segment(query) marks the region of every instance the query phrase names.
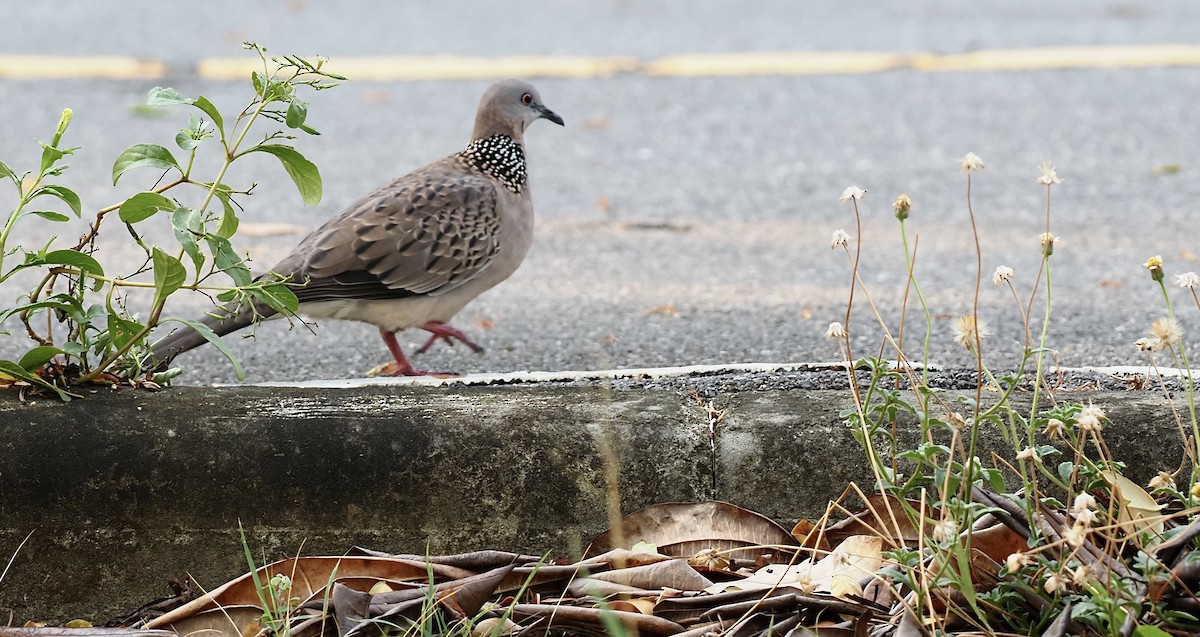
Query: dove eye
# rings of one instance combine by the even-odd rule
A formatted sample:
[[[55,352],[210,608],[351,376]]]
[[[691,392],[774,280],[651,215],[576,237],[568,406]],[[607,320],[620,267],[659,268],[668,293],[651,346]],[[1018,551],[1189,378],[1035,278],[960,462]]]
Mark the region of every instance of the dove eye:
[[[533,100],[533,96],[529,93],[525,93],[521,96],[520,100],[522,104],[527,105],[531,104]]]

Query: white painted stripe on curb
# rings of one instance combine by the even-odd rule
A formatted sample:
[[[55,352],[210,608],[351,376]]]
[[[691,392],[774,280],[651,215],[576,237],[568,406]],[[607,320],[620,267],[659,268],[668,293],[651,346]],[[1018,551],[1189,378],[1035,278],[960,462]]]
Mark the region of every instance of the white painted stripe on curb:
[[[260,387],[335,389],[348,389],[376,386],[424,386],[534,384],[544,382],[598,381],[625,379],[652,379],[733,373],[750,373],[845,370],[849,363],[843,361],[815,363],[762,363],[715,365],[698,365],[671,367],[549,372],[545,371],[521,371],[508,373],[472,374],[450,378],[420,377],[384,377],[260,383],[232,385],[213,385],[219,387],[253,386]],[[1083,372],[1116,376],[1147,373],[1146,366],[1096,367],[1060,368],[1065,372]],[[1184,370],[1172,368],[1158,368],[1157,372],[1167,376],[1183,376]],[[929,365],[929,370],[942,370],[945,366]],[[889,361],[893,368],[898,364],[894,361]]]

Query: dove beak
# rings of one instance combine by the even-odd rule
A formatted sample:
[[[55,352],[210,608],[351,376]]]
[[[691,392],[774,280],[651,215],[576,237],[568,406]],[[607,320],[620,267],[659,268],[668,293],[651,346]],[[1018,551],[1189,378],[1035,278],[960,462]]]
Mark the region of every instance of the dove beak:
[[[565,126],[563,119],[557,114],[543,105],[539,104],[535,104],[534,107],[539,113],[539,118],[546,119],[561,126]]]

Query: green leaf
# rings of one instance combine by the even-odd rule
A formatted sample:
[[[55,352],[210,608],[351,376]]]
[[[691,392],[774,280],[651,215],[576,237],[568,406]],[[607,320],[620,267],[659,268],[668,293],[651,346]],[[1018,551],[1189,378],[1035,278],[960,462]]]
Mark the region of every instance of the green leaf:
[[[1134,629],[1133,636],[1136,637],[1171,637],[1171,634],[1156,626],[1152,625],[1141,625]]]
[[[202,140],[194,138],[187,129],[185,129],[176,134],[175,140],[178,147],[183,150],[188,151],[192,150],[199,146],[202,142]]]
[[[123,318],[115,312],[110,312],[107,316],[108,336],[109,342],[112,347],[118,349],[124,348],[138,334],[146,327],[135,321]]]
[[[42,142],[39,142],[43,149],[41,160],[41,172],[47,173],[52,166],[66,155],[73,154],[74,149],[60,149]]]
[[[217,190],[216,195],[223,205],[223,213],[220,224],[215,234],[220,237],[227,239],[231,238],[236,232],[240,224],[240,221],[237,215],[229,194]]]
[[[234,355],[225,342],[206,325],[198,321],[183,319],[175,319],[189,326],[217,348],[230,362],[234,368],[235,374],[239,380],[245,380],[245,372],[240,362]]]
[[[155,290],[154,304],[157,305],[165,300],[169,295],[177,290],[184,284],[186,277],[186,269],[178,259],[155,247],[152,256]]]
[[[23,368],[31,372],[41,368],[55,356],[67,353],[57,347],[45,345],[40,345],[30,350],[24,354],[18,364]]]
[[[309,104],[305,101],[297,98],[293,98],[290,103],[286,113],[285,122],[288,127],[293,128],[300,128],[305,122]]]
[[[224,138],[224,130],[223,119],[218,109],[206,98],[202,96],[198,96],[192,104],[209,116],[216,127],[222,138]]]
[[[65,402],[70,401],[73,395],[46,381],[36,374],[32,374],[16,363],[8,360],[0,360],[0,372],[11,377],[16,378],[55,392],[61,400]]]
[[[132,168],[144,166],[152,167],[166,170],[171,168],[180,169],[178,164],[169,150],[161,146],[153,144],[137,144],[127,149],[118,157],[113,166],[113,180],[114,186],[122,174]]]
[[[126,223],[137,223],[150,217],[162,210],[174,210],[177,206],[172,200],[161,194],[154,192],[146,191],[134,195],[121,204],[119,211],[119,218]]]
[[[262,74],[254,70],[251,77],[253,87],[257,95],[264,96],[264,90],[268,82],[267,78]]]
[[[46,185],[37,189],[29,198],[30,200],[42,196],[51,196],[59,199],[68,205],[76,217],[80,217],[82,208],[81,201],[78,195],[70,189],[63,186],[55,185]]]
[[[31,214],[53,222],[65,222],[70,221],[70,217],[61,213],[50,211],[30,211],[25,214]]]
[[[249,286],[252,282],[252,277],[248,268],[234,250],[229,240],[220,236],[209,234],[205,238],[209,246],[217,269],[230,276],[236,286]]]
[[[16,181],[16,175],[8,165],[1,161],[0,161],[0,178],[7,177]]]
[[[264,286],[261,290],[251,290],[250,292],[253,296],[284,316],[293,316],[298,311],[299,303],[298,299],[289,286],[283,283],[275,283]]]
[[[205,256],[200,251],[197,238],[203,234],[203,221],[197,210],[181,206],[172,213],[172,226],[176,237],[186,253],[191,259],[197,272],[200,272],[205,260]]]
[[[66,249],[51,251],[37,260],[45,264],[54,264],[65,265],[75,267],[84,272],[103,276],[104,272],[102,267],[96,259],[89,255],[78,251]]]
[[[82,307],[77,299],[69,295],[61,294],[42,301],[12,307],[0,313],[0,323],[17,314],[25,312],[31,315],[42,309],[48,309],[69,314],[73,317],[77,318],[83,315]]]
[[[290,146],[266,144],[262,144],[253,148],[249,152],[264,152],[276,156],[281,162],[284,168],[292,178],[298,189],[304,203],[308,205],[315,205],[320,202],[322,195],[322,181],[316,165],[309,161],[300,153]]]
[[[184,104],[192,104],[193,100],[185,97],[175,89],[168,87],[155,87],[149,91],[146,104],[150,106],[158,106]]]

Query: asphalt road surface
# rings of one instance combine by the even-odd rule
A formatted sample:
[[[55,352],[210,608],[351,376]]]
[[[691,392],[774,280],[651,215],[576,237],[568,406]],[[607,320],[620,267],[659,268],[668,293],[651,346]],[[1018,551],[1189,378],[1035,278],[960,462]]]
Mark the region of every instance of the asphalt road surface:
[[[994,366],[1012,365],[1021,351],[1022,317],[1009,291],[991,286],[989,273],[1001,263],[1016,268],[1016,288],[1025,295],[1036,277],[1046,191],[1035,182],[1043,159],[1055,165],[1063,183],[1053,188],[1050,225],[1060,240],[1052,260],[1053,313],[1048,340],[1063,365],[1133,364],[1145,360],[1131,345],[1166,308],[1142,263],[1162,254],[1169,275],[1198,268],[1196,219],[1200,188],[1200,67],[1195,59],[1139,66],[1090,52],[1076,69],[932,71],[915,64],[884,71],[713,75],[656,75],[641,67],[606,77],[533,77],[547,104],[567,120],[567,128],[536,124],[527,135],[538,239],[521,271],[463,311],[455,322],[488,349],[483,355],[441,346],[414,361],[420,367],[470,372],[585,369],[749,362],[809,362],[841,358],[823,331],[844,315],[851,273],[844,252],[829,249],[830,233],[841,227],[862,240],[861,276],[890,329],[896,329],[906,270],[891,200],[906,192],[916,204],[907,231],[919,244],[915,273],[935,319],[931,360],[948,365],[970,364],[950,333],[950,318],[971,310],[977,263],[959,158],[974,151],[987,165],[972,177],[972,199],[982,250],[981,313],[992,328],[984,348]],[[0,58],[0,159],[15,168],[32,167],[63,106],[76,111],[67,142],[80,147],[64,180],[92,211],[150,185],[151,174],[129,174],[113,189],[110,163],[125,146],[146,141],[169,145],[187,114],[148,115],[137,107],[151,87],[164,84],[231,110],[247,100],[249,82],[205,78],[196,70],[203,59],[242,57],[241,40],[255,40],[278,52],[340,56],[620,56],[646,62],[676,55],[854,51],[958,55],[977,51],[1072,46],[1200,45],[1200,6],[1193,2],[852,3],[761,0],[735,3],[561,0],[533,6],[478,2],[399,3],[219,2],[204,4],[76,1],[14,4],[0,27],[0,55],[129,56],[164,64],[161,77],[5,79]],[[310,121],[324,135],[297,141],[322,172],[326,192],[321,205],[306,208],[270,157],[235,165],[231,183],[259,183],[241,219],[251,233],[235,242],[263,269],[287,252],[304,234],[364,192],[465,145],[476,101],[490,80],[354,81],[312,97]],[[252,381],[354,377],[388,358],[373,326],[322,322],[315,334],[276,320],[259,328],[255,339],[230,338]],[[234,372],[212,347],[180,357],[188,383],[231,382]],[[857,355],[876,355],[884,339],[860,289],[852,329]],[[1170,288],[1186,336],[1200,324],[1200,313],[1184,290]],[[137,257],[123,230],[111,228],[101,246],[127,265]],[[864,188],[861,234],[840,193],[851,184]],[[193,297],[169,307],[177,315],[198,316],[206,300]],[[25,345],[18,332],[0,338],[0,355],[11,355]],[[922,320],[912,312],[905,341],[916,351]],[[32,246],[45,232],[19,229],[15,239]],[[416,330],[400,337],[409,349],[425,340]],[[0,209],[12,202],[12,189],[0,189]],[[5,302],[21,294],[12,288],[0,290]],[[77,226],[54,229],[73,240]]]

